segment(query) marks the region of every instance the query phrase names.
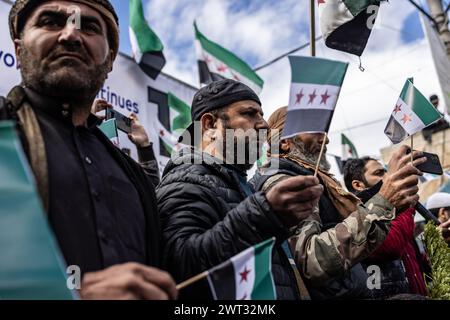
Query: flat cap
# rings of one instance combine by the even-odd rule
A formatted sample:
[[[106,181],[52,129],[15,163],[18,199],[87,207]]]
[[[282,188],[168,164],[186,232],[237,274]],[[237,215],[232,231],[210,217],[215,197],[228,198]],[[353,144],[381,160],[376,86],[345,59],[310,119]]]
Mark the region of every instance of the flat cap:
[[[119,48],[119,20],[114,8],[108,0],[70,0],[70,2],[78,3],[87,5],[99,12],[103,16],[108,27],[108,40],[111,48],[114,52],[115,56],[117,55]],[[9,23],[10,33],[12,40],[20,38],[20,33],[25,25],[26,19],[33,9],[49,0],[16,0],[11,9],[9,15]]]

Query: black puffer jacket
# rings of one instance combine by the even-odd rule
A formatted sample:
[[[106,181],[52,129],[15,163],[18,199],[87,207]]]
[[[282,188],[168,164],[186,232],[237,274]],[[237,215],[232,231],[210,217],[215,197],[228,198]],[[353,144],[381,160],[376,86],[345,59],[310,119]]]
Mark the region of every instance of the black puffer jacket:
[[[313,300],[339,299],[369,299],[373,297],[370,291],[367,287],[368,274],[360,263],[355,265],[349,270],[339,277],[333,279],[323,286],[317,287],[311,285],[306,282],[310,294]],[[252,181],[258,191],[271,176],[278,174],[284,174],[292,176],[307,175],[314,175],[309,170],[289,160],[281,158],[273,158],[265,170],[263,167],[264,175],[259,176],[256,181]],[[321,217],[322,232],[334,227],[343,220],[341,216],[330,199],[326,190],[325,190],[319,201],[320,219]]]
[[[163,230],[163,260],[165,266],[178,282],[185,280],[225,261],[249,247],[272,237],[276,237],[276,244],[273,255],[272,266],[278,299],[295,299],[299,297],[294,274],[280,244],[289,237],[289,231],[272,212],[264,194],[259,192],[247,197],[249,185],[242,181],[245,177],[235,169],[215,163],[213,157],[186,148],[174,159],[167,164],[160,184],[157,189],[158,206]],[[209,290],[203,286],[197,285],[182,291],[182,298],[203,299],[210,297]],[[200,164],[203,156],[205,161]]]

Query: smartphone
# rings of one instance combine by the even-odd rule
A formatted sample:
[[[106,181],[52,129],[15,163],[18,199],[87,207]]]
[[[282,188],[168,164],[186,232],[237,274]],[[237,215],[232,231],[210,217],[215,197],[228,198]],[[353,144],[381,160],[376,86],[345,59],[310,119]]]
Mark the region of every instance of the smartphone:
[[[417,170],[418,169],[423,172],[432,174],[441,175],[443,174],[443,170],[438,156],[439,155],[431,153],[423,152],[423,157],[424,157],[428,158],[426,162],[422,164],[417,166]],[[411,152],[410,149],[407,153],[409,154]]]
[[[117,128],[123,132],[128,134],[131,133],[131,119],[127,117],[119,112],[114,110],[114,109],[110,108],[106,109],[106,120],[112,119],[112,118],[116,119],[117,127]]]

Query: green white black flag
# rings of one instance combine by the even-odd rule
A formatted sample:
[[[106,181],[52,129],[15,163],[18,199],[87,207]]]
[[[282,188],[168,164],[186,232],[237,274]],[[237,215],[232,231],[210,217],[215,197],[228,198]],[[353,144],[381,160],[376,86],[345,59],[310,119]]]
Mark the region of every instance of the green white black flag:
[[[272,264],[272,250],[276,239],[272,238],[254,246],[249,248],[216,267],[208,271],[207,277],[213,296],[215,300],[276,300],[276,292],[271,268]]]
[[[130,39],[135,61],[147,75],[153,79],[156,79],[166,62],[163,52],[163,45],[159,38],[149,26],[145,18],[141,0],[129,0],[129,13],[130,25],[129,29]]]
[[[340,92],[343,81],[349,64],[320,58],[309,57],[291,56],[289,57],[292,73],[292,78],[290,96],[287,117],[282,138],[290,138],[302,132],[328,132],[334,111]]]
[[[195,23],[194,23],[197,57],[199,69],[200,83],[205,84],[224,79],[232,79],[241,82],[245,84],[258,94],[260,93],[263,87],[264,81],[254,72],[250,66],[234,54],[208,39],[199,31]]]
[[[411,80],[409,78],[405,84],[398,100],[389,120],[384,132],[394,144],[399,143],[409,136],[421,131],[428,126],[442,118],[440,113],[414,86]]]
[[[167,95],[168,99],[168,105],[170,110],[170,114],[176,114],[171,118],[170,129],[169,131],[159,120],[155,120],[154,126],[166,150],[171,154],[174,150],[177,151],[184,146],[178,141],[180,136],[184,131],[191,123],[191,117],[190,106],[185,102],[180,99],[170,92],[169,91]]]
[[[380,0],[318,0],[319,14],[322,34],[328,47],[338,50],[361,56],[366,46],[379,10]]]

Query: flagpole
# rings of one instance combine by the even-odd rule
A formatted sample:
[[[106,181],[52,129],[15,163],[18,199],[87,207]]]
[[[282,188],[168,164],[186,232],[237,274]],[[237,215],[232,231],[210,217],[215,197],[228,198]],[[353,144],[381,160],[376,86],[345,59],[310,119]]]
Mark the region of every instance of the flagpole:
[[[312,57],[316,56],[316,43],[315,38],[316,40],[315,31],[315,0],[310,0],[310,52]]]
[[[310,0],[310,52],[312,57],[316,57],[316,44],[315,37],[316,39],[315,24],[315,0]],[[319,156],[317,160],[316,166],[314,174],[314,177],[317,177],[318,172],[320,164],[327,138],[327,134],[325,131],[324,136],[324,138],[322,143],[321,150]]]
[[[413,135],[411,135],[410,138],[410,142],[411,154],[410,152],[411,158],[411,165],[413,165],[413,159],[414,161],[413,156]]]
[[[208,271],[206,271],[193,277],[177,285],[176,288],[178,290],[180,290],[198,281],[207,277],[208,273]]]

